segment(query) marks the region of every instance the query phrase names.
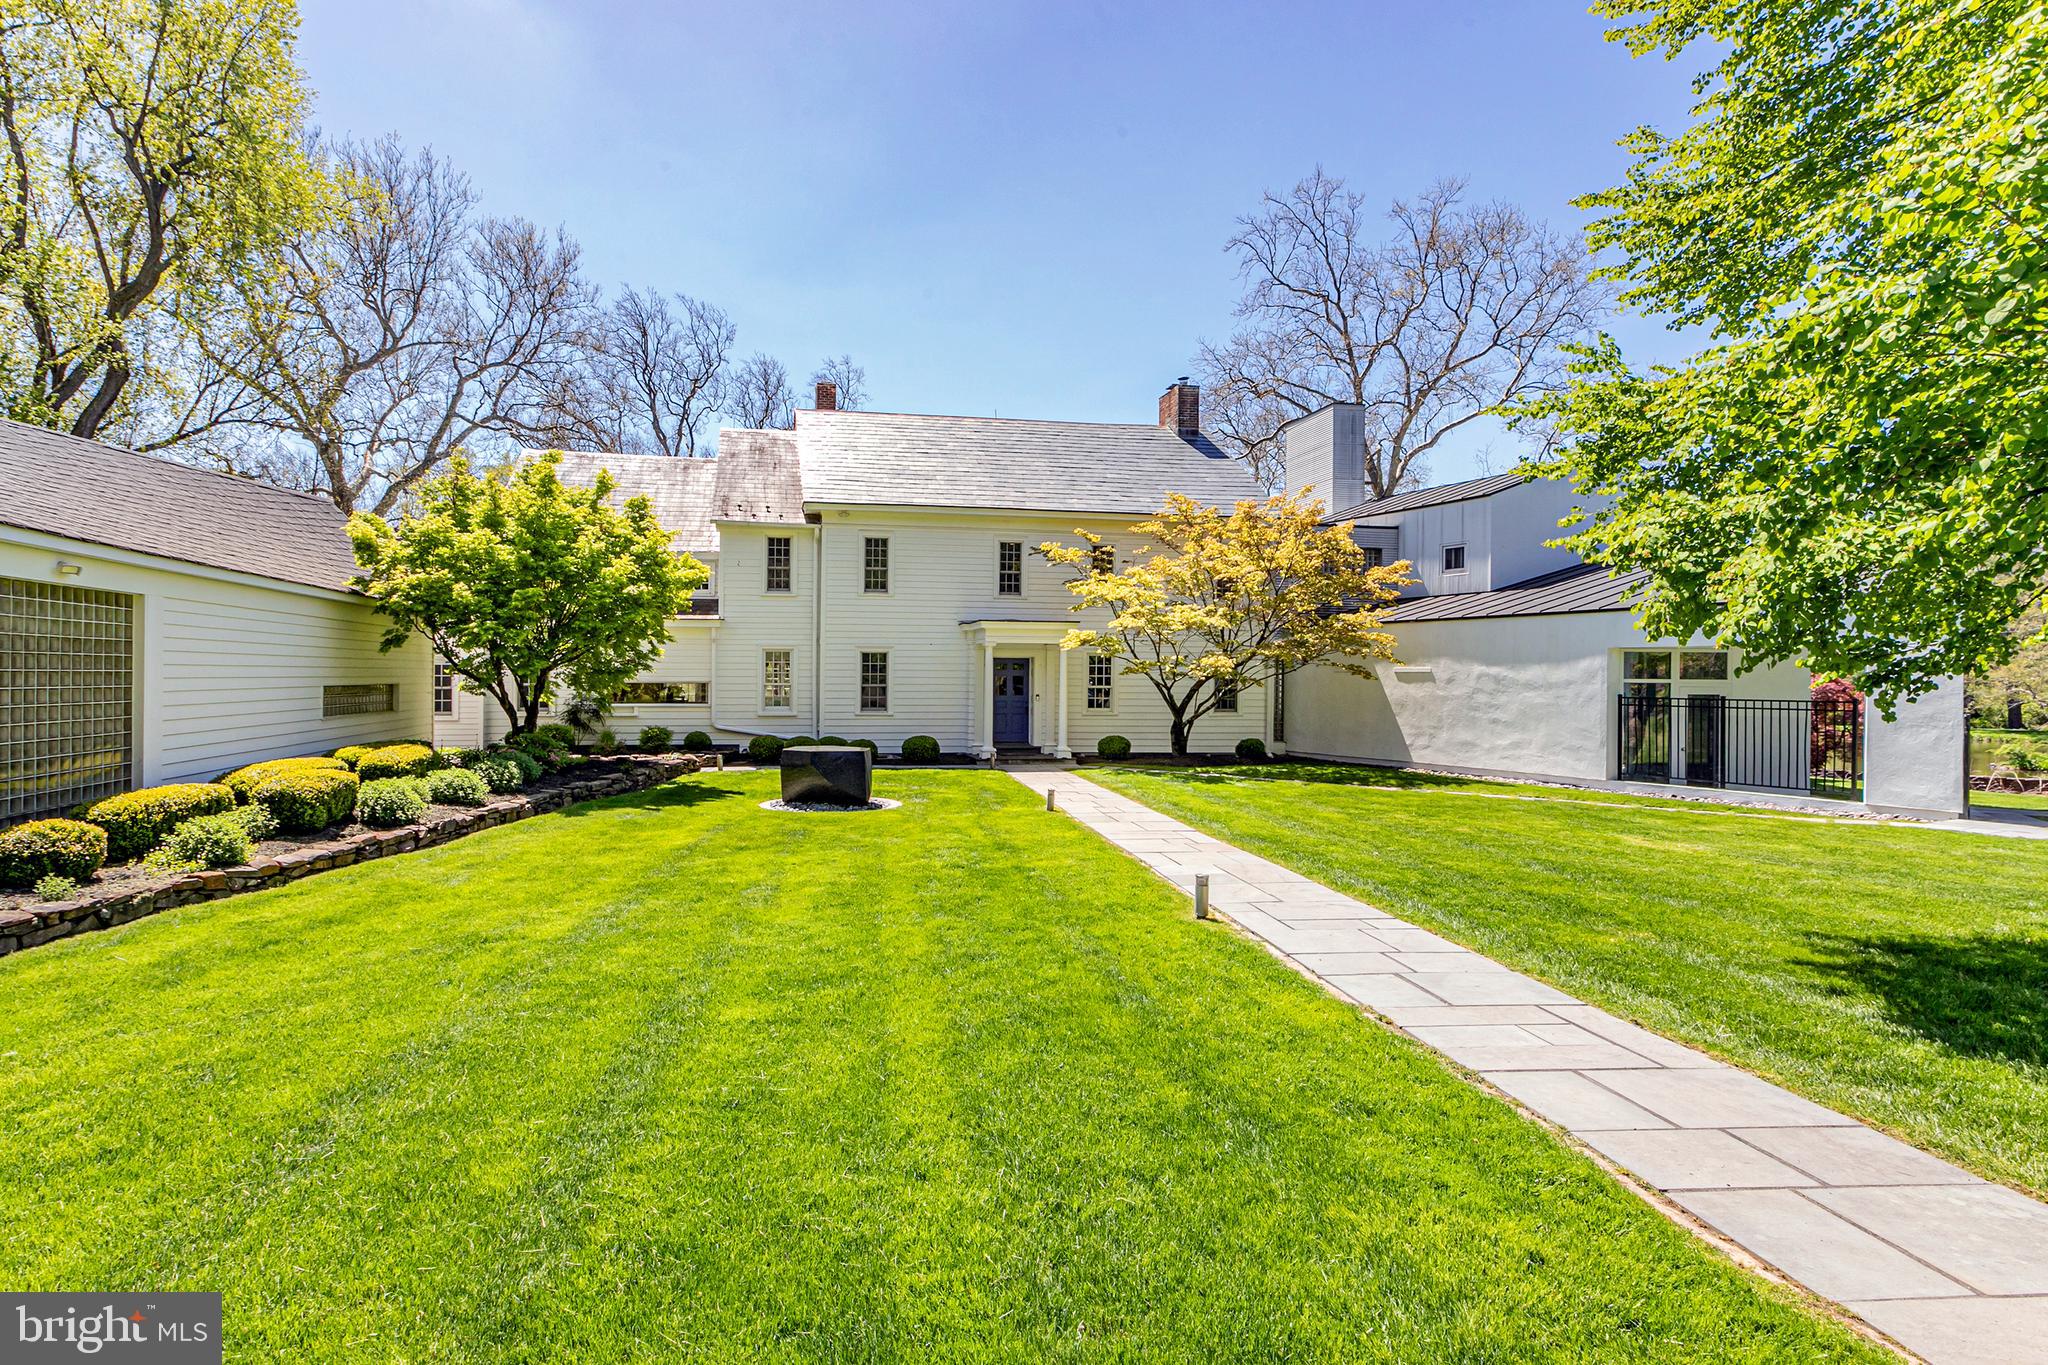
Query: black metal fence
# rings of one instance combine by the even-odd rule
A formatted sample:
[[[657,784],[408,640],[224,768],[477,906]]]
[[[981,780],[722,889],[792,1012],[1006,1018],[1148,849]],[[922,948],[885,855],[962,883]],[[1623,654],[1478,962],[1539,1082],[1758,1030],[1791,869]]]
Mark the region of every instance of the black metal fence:
[[[1618,775],[1621,779],[1718,787],[1743,787],[1853,798],[1860,796],[1862,781],[1862,706],[1855,700],[1769,700],[1697,695],[1674,698],[1665,692],[1642,691],[1618,697]]]

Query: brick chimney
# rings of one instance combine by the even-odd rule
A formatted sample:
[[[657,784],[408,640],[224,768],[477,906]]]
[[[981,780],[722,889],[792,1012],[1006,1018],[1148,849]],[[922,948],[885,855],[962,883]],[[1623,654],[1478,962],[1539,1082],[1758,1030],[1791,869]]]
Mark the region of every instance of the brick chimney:
[[[836,410],[838,405],[838,391],[836,383],[829,381],[817,381],[815,388],[814,406],[817,410],[826,411]]]
[[[1199,386],[1189,384],[1187,376],[1182,376],[1167,387],[1159,401],[1159,425],[1173,430],[1184,437],[1196,434],[1199,429]]]

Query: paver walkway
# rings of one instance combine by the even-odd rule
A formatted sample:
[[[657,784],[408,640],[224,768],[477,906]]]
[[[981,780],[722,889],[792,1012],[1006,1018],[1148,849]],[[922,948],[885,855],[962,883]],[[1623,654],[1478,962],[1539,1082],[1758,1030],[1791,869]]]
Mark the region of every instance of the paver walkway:
[[[2048,1361],[2048,1208],[1747,1073],[1646,1030],[1072,773],[1023,770],[1012,775],[1039,794],[1054,788],[1059,808],[1191,894],[1197,873],[1210,874],[1211,906],[1312,976],[1463,1066],[1641,1179],[1672,1202],[1787,1276],[1843,1306],[1936,1364]]]

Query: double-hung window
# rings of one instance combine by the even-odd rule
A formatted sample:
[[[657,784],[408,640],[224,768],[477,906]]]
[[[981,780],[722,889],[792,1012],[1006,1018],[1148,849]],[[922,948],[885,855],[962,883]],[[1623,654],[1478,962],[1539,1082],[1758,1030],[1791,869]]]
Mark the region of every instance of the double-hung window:
[[[773,593],[787,593],[792,591],[792,538],[788,536],[767,536],[765,591]]]
[[[454,672],[446,663],[436,662],[434,666],[433,685],[433,714],[440,716],[450,716],[454,714]]]
[[[792,706],[792,652],[788,649],[768,649],[763,652],[762,706],[764,710],[789,710]]]
[[[998,574],[997,593],[1003,596],[1021,596],[1023,592],[1023,542],[1003,541],[998,544]]]
[[[861,651],[859,658],[859,705],[862,712],[887,712],[889,703],[889,654],[885,651]]]
[[[1239,711],[1239,688],[1235,682],[1218,682],[1217,687],[1217,701],[1215,709],[1220,712],[1233,713]]]
[[[1087,679],[1086,710],[1110,710],[1113,705],[1114,660],[1109,656],[1094,653],[1087,658]]]
[[[863,562],[863,591],[870,593],[887,593],[889,589],[890,562],[889,557],[890,544],[887,537],[868,536],[864,539]]]

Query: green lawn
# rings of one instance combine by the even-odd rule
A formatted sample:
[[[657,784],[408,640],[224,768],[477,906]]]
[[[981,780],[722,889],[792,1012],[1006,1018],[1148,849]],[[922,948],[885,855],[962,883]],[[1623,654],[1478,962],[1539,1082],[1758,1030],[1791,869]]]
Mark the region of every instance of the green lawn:
[[[2048,812],[2048,794],[1972,791],[1969,795],[1970,805],[1977,806],[2029,810]]]
[[[1218,925],[1195,924],[1184,899],[1001,774],[885,773],[900,811],[854,817],[764,813],[770,774],[714,774],[0,960],[0,1282],[12,1288],[206,1288],[225,1292],[230,1359],[387,1361],[1105,1359],[1466,1361],[1886,1358],[1784,1292],[1730,1265],[1551,1136]]]
[[[1582,793],[1549,790],[1541,800],[1482,799],[1495,784],[1322,765],[1278,765],[1252,769],[1087,769],[1090,777],[1666,1034],[1685,1040],[2003,1181],[2048,1191],[2048,842],[1708,811],[1672,803],[1589,804]]]

